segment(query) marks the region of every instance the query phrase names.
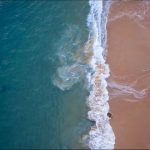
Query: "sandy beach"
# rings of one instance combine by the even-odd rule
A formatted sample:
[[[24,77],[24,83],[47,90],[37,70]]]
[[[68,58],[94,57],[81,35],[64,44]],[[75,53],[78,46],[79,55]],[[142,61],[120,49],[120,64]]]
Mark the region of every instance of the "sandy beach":
[[[109,101],[111,111],[113,115],[111,122],[112,127],[116,136],[116,140],[115,149],[150,149],[150,132],[149,128],[150,124],[150,27],[150,1],[145,0],[143,1],[135,1],[137,0],[130,1],[117,1],[111,6],[107,29],[108,29],[108,52],[107,63],[110,65],[111,75],[109,79],[110,103]]]

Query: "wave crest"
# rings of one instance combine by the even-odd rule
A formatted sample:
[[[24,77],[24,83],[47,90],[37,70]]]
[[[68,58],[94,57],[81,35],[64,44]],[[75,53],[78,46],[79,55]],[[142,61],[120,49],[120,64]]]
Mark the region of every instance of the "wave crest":
[[[90,64],[93,71],[94,72],[87,74],[87,78],[91,86],[91,89],[90,94],[87,100],[87,105],[89,106],[90,110],[88,113],[88,117],[90,120],[95,122],[95,125],[91,127],[91,131],[90,129],[89,134],[88,144],[90,149],[113,149],[114,147],[115,141],[115,137],[112,129],[109,123],[109,118],[107,115],[108,111],[109,113],[109,108],[108,101],[109,99],[107,87],[107,83],[106,78],[110,77],[109,76],[109,68],[108,64],[105,63],[104,55],[106,52],[105,47],[106,49],[106,40],[107,36],[106,31],[107,16],[110,4],[110,1],[105,2],[103,1],[90,0],[89,4],[90,4],[91,9],[88,17],[88,21],[87,25],[88,25],[90,31],[89,40],[93,40],[93,44],[91,48],[93,52],[93,55]]]

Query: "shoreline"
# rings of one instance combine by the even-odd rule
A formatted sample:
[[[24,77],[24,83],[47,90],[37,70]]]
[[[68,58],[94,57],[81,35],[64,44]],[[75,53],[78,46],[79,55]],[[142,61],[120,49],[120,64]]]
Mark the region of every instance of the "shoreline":
[[[110,121],[116,137],[115,149],[150,149],[149,138],[150,140],[150,130],[149,132],[150,121],[149,117],[150,111],[150,103],[149,99],[150,95],[150,80],[149,76],[150,76],[149,66],[150,62],[150,43],[149,45],[150,38],[149,36],[150,30],[148,30],[149,21],[150,17],[146,17],[150,12],[149,5],[150,7],[150,2],[132,1],[119,1],[111,6],[107,27],[108,37],[108,47],[107,62],[110,67],[110,72],[111,74],[108,80],[110,84],[114,80],[119,89],[115,89],[114,87],[109,87],[110,100],[109,102],[111,111],[113,115],[112,119]],[[142,23],[140,19],[138,15],[142,16]],[[145,10],[145,14],[141,13]],[[141,91],[143,95],[139,95]],[[122,90],[120,85],[123,86]],[[124,90],[124,93],[121,91]]]
[[[87,76],[87,78],[89,82],[91,87],[90,94],[87,100],[87,103],[90,109],[88,112],[88,117],[91,121],[95,121],[95,125],[91,126],[91,130],[89,132],[89,140],[88,144],[90,149],[113,149],[114,147],[115,141],[115,137],[111,126],[110,125],[108,114],[109,110],[109,106],[108,102],[109,98],[108,94],[107,83],[106,79],[109,77],[109,67],[104,58],[103,53],[106,53],[105,50],[107,38],[106,28],[107,22],[107,14],[109,10],[110,2],[110,1],[106,2],[102,1],[91,1],[93,0],[89,1],[90,7],[90,12],[88,16],[88,25],[90,32],[89,37],[89,41],[87,41],[92,43],[92,45],[90,51],[92,51],[93,55],[89,64],[93,72],[89,73]]]

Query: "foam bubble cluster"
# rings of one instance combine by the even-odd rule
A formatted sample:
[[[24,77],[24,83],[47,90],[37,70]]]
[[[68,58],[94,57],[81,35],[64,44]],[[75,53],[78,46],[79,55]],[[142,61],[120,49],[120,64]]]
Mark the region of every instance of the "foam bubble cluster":
[[[103,55],[105,48],[101,46],[103,45],[102,41],[105,41],[101,38],[104,33],[101,33],[106,31],[104,30],[103,32],[102,22],[103,21],[104,21],[102,16],[104,11],[108,11],[103,9],[103,5],[104,7],[103,1],[99,1],[91,0],[90,1],[89,3],[91,7],[90,12],[88,18],[88,26],[90,31],[89,40],[92,40],[93,42],[92,48],[93,54],[92,58],[90,62],[90,65],[93,71],[94,72],[87,74],[87,78],[90,84],[91,89],[90,94],[87,100],[87,103],[90,109],[88,113],[88,118],[96,123],[95,124],[95,125],[91,127],[91,129],[89,132],[89,140],[88,144],[90,149],[113,149],[114,147],[115,141],[115,137],[109,122],[109,116],[108,118],[107,114],[109,111],[109,107],[108,102],[109,98],[107,88],[107,82],[106,80],[109,76],[109,67],[107,63],[106,65]]]

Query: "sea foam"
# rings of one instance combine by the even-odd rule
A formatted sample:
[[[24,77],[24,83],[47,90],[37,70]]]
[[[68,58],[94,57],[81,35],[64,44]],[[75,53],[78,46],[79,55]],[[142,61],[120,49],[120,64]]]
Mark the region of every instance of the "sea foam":
[[[90,0],[89,2],[90,8],[90,12],[87,19],[87,24],[89,28],[90,33],[89,34],[89,40],[92,44],[91,49],[93,51],[93,55],[89,63],[90,67],[92,68],[92,72],[87,74],[87,78],[89,83],[90,89],[89,96],[87,100],[87,105],[89,106],[90,110],[88,113],[88,118],[96,123],[95,124],[95,125],[91,127],[91,129],[89,132],[89,138],[88,145],[90,149],[112,149],[114,148],[115,140],[115,136],[109,122],[109,116],[108,118],[107,114],[109,111],[109,106],[108,101],[109,99],[107,87],[107,82],[106,80],[109,76],[109,67],[107,63],[106,65],[106,61],[104,56],[106,51],[106,46],[107,34],[106,30],[107,16],[111,2],[109,1],[105,1]]]

